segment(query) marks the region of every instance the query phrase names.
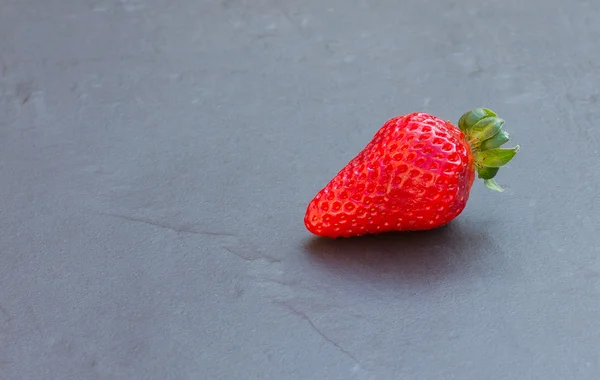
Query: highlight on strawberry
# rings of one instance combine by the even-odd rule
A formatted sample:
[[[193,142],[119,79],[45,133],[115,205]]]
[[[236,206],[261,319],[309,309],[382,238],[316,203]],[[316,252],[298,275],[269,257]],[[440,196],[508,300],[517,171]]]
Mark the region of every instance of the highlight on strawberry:
[[[449,122],[429,114],[416,112],[390,119],[383,125],[364,149],[341,170],[324,188],[320,190],[309,204],[304,219],[306,228],[314,234],[326,237],[346,237],[394,231],[412,231],[433,229],[446,224],[457,217],[465,208],[476,174],[490,190],[504,191],[494,180],[500,168],[509,162],[518,152],[519,145],[512,148],[500,148],[511,138],[503,128],[505,122],[489,109],[477,108],[462,115],[457,127]]]

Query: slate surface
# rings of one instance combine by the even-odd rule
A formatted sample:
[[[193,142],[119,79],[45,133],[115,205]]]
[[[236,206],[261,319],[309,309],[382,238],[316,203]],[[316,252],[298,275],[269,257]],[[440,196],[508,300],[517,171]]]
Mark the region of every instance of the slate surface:
[[[600,3],[593,1],[523,0],[490,1],[392,0],[327,1],[2,0],[0,16],[0,379],[597,379],[600,375],[600,294],[598,153],[600,108]],[[314,194],[369,141],[376,130],[391,116],[422,110],[456,121],[464,111],[484,105],[500,113],[522,150],[497,179],[508,191],[497,195],[476,182],[466,211],[446,228],[426,233],[390,235],[340,241],[314,239],[303,227],[304,208]]]

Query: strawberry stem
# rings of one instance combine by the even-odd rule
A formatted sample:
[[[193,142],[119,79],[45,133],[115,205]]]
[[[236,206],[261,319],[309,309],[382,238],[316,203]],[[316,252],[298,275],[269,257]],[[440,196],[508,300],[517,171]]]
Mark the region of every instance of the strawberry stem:
[[[495,191],[503,192],[505,190],[499,186],[494,180],[495,179],[485,179],[484,182],[487,188],[488,188]]]
[[[512,148],[499,148],[510,140],[510,136],[507,132],[503,130],[504,120],[498,117],[496,113],[486,108],[477,108],[462,115],[458,124],[459,128],[464,134],[471,147],[471,150],[474,157],[474,164],[479,178],[483,179],[485,184],[489,189],[497,191],[504,191],[493,179],[498,172],[499,168],[507,164],[516,155],[519,150],[520,146],[518,145]]]

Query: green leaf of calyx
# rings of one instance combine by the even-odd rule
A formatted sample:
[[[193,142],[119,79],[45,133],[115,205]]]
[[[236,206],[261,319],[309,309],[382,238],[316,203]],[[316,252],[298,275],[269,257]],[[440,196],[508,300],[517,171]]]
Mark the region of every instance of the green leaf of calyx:
[[[486,108],[477,108],[463,114],[459,120],[458,124],[459,128],[463,133],[467,134],[472,127],[480,120],[487,117],[496,117],[497,115],[492,111]]]
[[[502,192],[505,190],[497,184],[493,179],[486,179],[488,180],[484,180],[484,182],[487,188],[488,188],[495,191]]]
[[[499,169],[500,168],[494,167],[478,167],[477,170],[479,179],[480,178],[486,180],[494,178],[497,173],[498,173]]]
[[[507,149],[501,148],[497,148],[479,152],[475,154],[475,161],[477,165],[487,167],[500,167],[504,165],[510,161],[517,153],[520,147],[518,144],[516,147]]]
[[[504,124],[504,120],[500,118],[496,117],[487,117],[477,122],[471,129],[468,134],[470,140],[475,140],[480,141],[488,139],[496,135],[502,128]]]
[[[492,137],[481,142],[480,146],[480,150],[483,151],[488,150],[499,147],[509,141],[510,137],[509,133],[503,130]]]

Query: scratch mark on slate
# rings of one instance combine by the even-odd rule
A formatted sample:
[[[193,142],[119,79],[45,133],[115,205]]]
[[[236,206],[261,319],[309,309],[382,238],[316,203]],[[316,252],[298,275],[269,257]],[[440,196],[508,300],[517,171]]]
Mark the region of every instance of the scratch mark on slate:
[[[187,233],[200,235],[217,236],[224,236],[235,237],[235,235],[223,232],[206,231],[194,230],[191,226],[187,225],[177,225],[154,220],[146,218],[136,217],[126,215],[109,213],[101,213],[99,214],[126,220],[132,222],[141,223],[157,227],[179,233]]]
[[[355,356],[348,351],[343,348],[337,343],[326,335],[322,330],[318,328],[310,318],[304,313],[298,310],[289,304],[285,302],[279,301],[273,301],[273,303],[281,305],[289,310],[294,314],[307,322],[312,328],[315,331],[325,340],[335,347],[355,362],[360,367],[360,363]]]
[[[23,105],[29,101],[31,97],[33,89],[33,84],[29,82],[22,82],[24,83],[19,83],[16,88],[16,93],[17,97],[21,98],[22,105]]]
[[[248,261],[254,261],[254,259],[249,258],[242,255],[234,251],[228,247],[224,246],[223,248],[228,252],[233,255],[243,260]]]
[[[147,218],[139,217],[135,217],[127,215],[111,213],[99,213],[99,214],[124,220],[135,223],[139,223],[159,228],[177,233],[181,235],[185,233],[190,234],[206,236],[212,236],[224,238],[233,238],[230,240],[234,240],[233,245],[237,247],[243,248],[244,245],[236,235],[230,233],[217,231],[207,231],[197,230],[193,228],[188,224],[178,225],[161,221],[154,220]],[[281,260],[267,255],[263,255],[256,257],[249,257],[240,253],[226,243],[221,247],[232,255],[245,261],[250,262],[265,260],[271,264],[281,262]]]
[[[227,233],[222,232],[206,231],[202,231],[198,233],[200,233],[204,235],[217,236],[225,236],[234,237],[235,235]]]

